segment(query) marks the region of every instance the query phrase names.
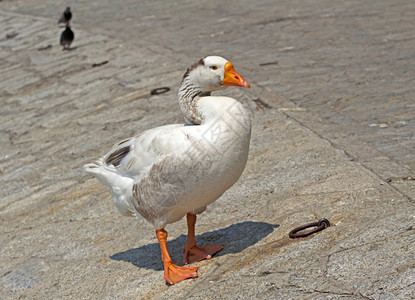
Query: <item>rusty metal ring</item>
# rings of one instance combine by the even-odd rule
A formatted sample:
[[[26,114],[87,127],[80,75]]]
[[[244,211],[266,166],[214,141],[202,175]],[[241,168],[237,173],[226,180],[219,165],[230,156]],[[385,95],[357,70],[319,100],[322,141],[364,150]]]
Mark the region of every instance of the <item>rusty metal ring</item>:
[[[325,218],[321,219],[317,222],[309,223],[298,227],[290,231],[289,236],[290,238],[294,238],[305,237],[322,230],[330,226],[330,222],[326,219]],[[317,227],[313,229],[302,233],[300,231],[312,227]]]
[[[156,88],[152,90],[151,91],[151,95],[157,95],[165,93],[171,90],[170,89],[169,87],[159,87],[161,88]]]

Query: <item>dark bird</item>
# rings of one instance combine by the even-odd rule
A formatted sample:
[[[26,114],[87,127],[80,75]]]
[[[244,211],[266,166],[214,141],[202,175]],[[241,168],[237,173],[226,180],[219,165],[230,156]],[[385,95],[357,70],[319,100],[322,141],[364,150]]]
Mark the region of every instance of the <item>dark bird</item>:
[[[65,29],[61,34],[60,40],[60,44],[63,46],[63,50],[71,50],[70,46],[74,39],[74,33],[71,29],[69,25],[67,24]]]
[[[62,14],[58,22],[58,24],[64,23],[65,25],[68,24],[71,19],[72,15],[72,13],[70,9],[70,7],[67,7],[63,13]]]

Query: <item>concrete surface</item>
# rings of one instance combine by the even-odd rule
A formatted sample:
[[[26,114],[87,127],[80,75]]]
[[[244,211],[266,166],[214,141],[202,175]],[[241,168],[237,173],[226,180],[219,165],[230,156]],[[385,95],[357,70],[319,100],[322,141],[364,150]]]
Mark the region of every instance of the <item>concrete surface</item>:
[[[0,94],[1,100],[0,149],[0,223],[1,299],[248,299],[411,299],[415,297],[414,173],[415,163],[415,120],[414,84],[415,28],[413,24],[414,1],[306,1],[263,1],[259,2],[177,1],[168,5],[161,1],[72,1],[74,39],[74,51],[62,51],[58,44],[60,32],[56,22],[67,1],[0,1]],[[251,90],[229,89],[224,93],[238,99],[252,111],[253,135],[248,165],[239,182],[199,217],[197,225],[198,243],[221,243],[225,249],[211,260],[198,263],[200,277],[169,287],[164,284],[159,250],[152,226],[118,214],[107,189],[82,172],[82,165],[104,154],[117,141],[151,127],[182,121],[176,94],[183,73],[190,64],[209,53],[226,56],[252,85]],[[291,240],[287,233],[296,226],[322,218],[328,218],[333,226],[307,238]],[[186,228],[184,220],[168,226],[169,248],[175,261],[180,263]],[[152,88],[170,86],[171,92],[156,96],[149,95]],[[260,108],[254,100],[258,98],[270,106]]]

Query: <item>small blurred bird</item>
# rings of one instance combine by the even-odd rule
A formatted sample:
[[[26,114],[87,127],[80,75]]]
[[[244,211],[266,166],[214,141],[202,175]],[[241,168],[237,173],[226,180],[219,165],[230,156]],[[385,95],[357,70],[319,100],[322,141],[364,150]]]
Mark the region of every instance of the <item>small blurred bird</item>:
[[[65,29],[61,34],[60,40],[60,44],[63,46],[63,50],[71,50],[70,46],[74,39],[74,32],[73,32],[68,24],[66,24],[66,28]]]
[[[62,14],[58,22],[58,24],[62,24],[62,23],[66,25],[68,24],[71,19],[72,15],[72,13],[70,9],[70,7],[67,7],[63,13]]]

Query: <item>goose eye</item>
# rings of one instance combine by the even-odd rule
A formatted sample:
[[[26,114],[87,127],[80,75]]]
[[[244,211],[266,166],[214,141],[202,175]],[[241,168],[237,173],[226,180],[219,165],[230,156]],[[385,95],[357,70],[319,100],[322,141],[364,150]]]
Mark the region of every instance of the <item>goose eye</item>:
[[[214,65],[210,67],[212,70],[216,70],[219,68],[215,65]]]

